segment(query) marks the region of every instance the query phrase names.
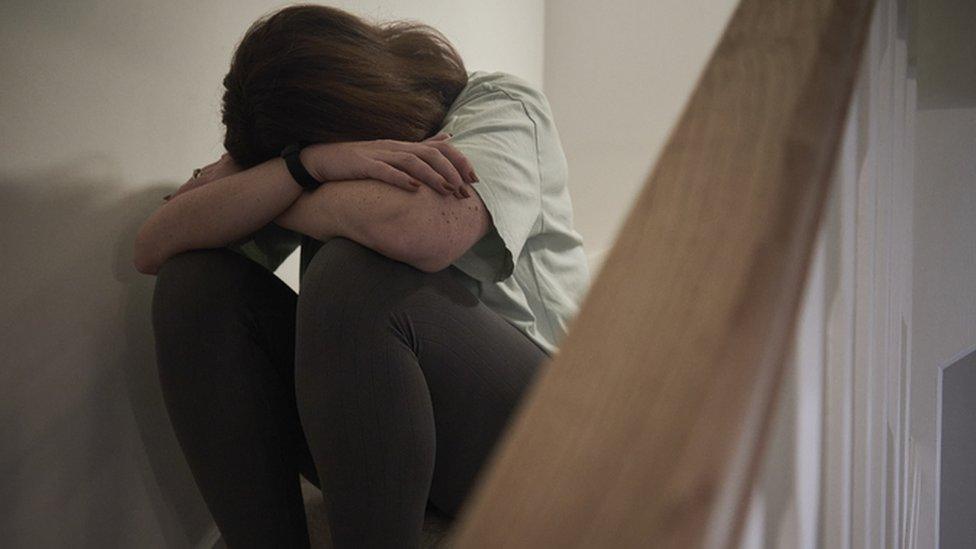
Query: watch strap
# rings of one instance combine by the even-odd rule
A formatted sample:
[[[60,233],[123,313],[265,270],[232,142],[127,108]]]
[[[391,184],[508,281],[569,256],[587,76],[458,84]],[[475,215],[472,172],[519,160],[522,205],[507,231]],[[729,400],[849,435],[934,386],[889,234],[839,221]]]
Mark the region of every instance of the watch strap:
[[[282,151],[280,156],[285,160],[286,166],[293,179],[302,187],[309,190],[317,188],[323,183],[314,178],[307,170],[301,162],[300,155],[301,150],[310,143],[300,141],[286,146]]]

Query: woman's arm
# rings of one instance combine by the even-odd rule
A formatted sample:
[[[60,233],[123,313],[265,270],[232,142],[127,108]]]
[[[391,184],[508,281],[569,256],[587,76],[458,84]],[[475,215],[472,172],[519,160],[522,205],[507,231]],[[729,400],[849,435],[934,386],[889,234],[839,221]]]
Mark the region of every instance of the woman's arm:
[[[274,222],[284,228],[324,241],[335,236],[342,236],[358,242],[386,256],[427,272],[434,272],[447,268],[492,228],[490,216],[477,191],[467,198],[459,199],[452,195],[442,195],[426,186],[410,192],[373,179],[328,182],[312,192],[305,192],[284,212]]]
[[[267,224],[284,211],[302,194],[303,188],[294,181],[281,158],[274,158],[256,166],[216,180],[173,197],[150,216],[137,233],[134,249],[134,266],[143,274],[155,274],[167,258],[186,250],[204,248],[219,248],[238,241]]]
[[[238,242],[273,220],[283,227],[321,239],[342,235],[358,241],[392,257],[426,270],[445,267],[477,240],[464,245],[485,223],[474,215],[488,216],[479,200],[461,200],[470,194],[460,173],[467,173],[471,182],[478,180],[466,158],[447,141],[449,134],[439,134],[420,143],[381,140],[311,145],[302,150],[302,161],[316,180],[329,182],[320,187],[289,216],[278,219],[305,191],[293,180],[281,158],[275,158],[246,170],[198,184],[192,180],[144,223],[136,236],[134,264],[141,273],[155,274],[168,257],[190,249],[224,247]],[[211,172],[232,171],[227,162],[216,162]],[[282,223],[287,220],[297,223],[293,226]],[[454,202],[470,203],[459,207]],[[382,179],[359,179],[374,176]]]

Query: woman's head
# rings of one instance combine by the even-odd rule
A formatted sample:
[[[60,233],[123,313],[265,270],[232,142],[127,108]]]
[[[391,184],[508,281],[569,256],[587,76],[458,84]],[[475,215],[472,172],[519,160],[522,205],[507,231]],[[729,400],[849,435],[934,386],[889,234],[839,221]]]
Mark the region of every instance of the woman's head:
[[[234,54],[229,71],[224,79],[222,119],[226,129],[224,146],[233,159],[246,168],[278,155],[283,147],[294,141],[333,142],[384,138],[420,142],[438,129],[448,109],[467,82],[467,71],[455,48],[436,30],[419,22],[399,21],[375,25],[347,12],[322,5],[300,5],[284,8],[259,19],[248,29]]]

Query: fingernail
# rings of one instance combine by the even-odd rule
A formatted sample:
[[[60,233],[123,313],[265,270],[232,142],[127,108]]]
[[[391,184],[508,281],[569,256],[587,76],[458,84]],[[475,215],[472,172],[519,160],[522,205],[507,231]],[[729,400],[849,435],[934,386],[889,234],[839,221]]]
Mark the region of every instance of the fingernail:
[[[414,187],[420,187],[422,184],[419,180],[413,179],[411,179],[410,182]]]
[[[478,182],[480,181],[477,175],[474,171],[471,171],[469,175],[470,179],[476,182]]]
[[[449,137],[453,137],[453,133],[449,132],[447,132],[447,134]]]
[[[169,194],[163,197],[164,200],[169,200],[171,198],[172,194]]]

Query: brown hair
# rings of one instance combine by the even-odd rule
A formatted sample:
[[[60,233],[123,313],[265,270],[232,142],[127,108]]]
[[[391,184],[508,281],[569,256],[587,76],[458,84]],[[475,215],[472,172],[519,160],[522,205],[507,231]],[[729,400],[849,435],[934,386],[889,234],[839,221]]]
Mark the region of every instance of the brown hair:
[[[444,115],[467,83],[467,71],[457,51],[439,31],[423,23],[405,20],[374,25],[348,12],[322,5],[291,5],[257,19],[247,30],[233,56],[229,71],[223,80],[222,121],[226,128],[224,145],[233,160],[247,168],[278,155],[284,146],[294,141],[333,142],[384,138],[418,142],[434,134],[443,121]]]

